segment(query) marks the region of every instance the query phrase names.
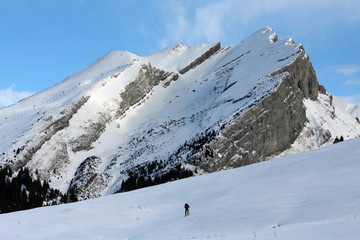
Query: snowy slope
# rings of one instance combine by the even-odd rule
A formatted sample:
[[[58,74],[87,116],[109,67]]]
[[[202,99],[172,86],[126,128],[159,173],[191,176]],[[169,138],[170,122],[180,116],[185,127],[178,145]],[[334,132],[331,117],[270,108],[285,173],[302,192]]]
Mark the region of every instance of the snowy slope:
[[[337,113],[342,114],[347,114],[353,116],[353,117],[360,116],[360,107],[359,105],[355,105],[342,98],[334,96],[333,97],[333,101],[332,101]]]
[[[10,240],[15,239],[41,240],[66,239],[131,239],[135,240],[158,239],[170,240],[175,239],[274,239],[295,240],[312,239],[316,240],[347,239],[358,239],[360,232],[360,173],[359,148],[360,138],[329,146],[316,150],[280,158],[240,168],[190,178],[126,193],[117,194],[70,204],[51,207],[44,207],[31,210],[0,215],[0,224],[2,228],[2,238]],[[191,205],[189,217],[183,217],[183,206],[186,201]]]
[[[109,52],[81,71],[69,77],[60,83],[52,87],[8,107],[0,108],[0,152],[5,152],[11,147],[16,149],[24,145],[27,140],[30,140],[39,133],[38,123],[44,118],[55,114],[54,118],[67,108],[70,104],[82,97],[87,95],[87,93],[93,86],[107,77],[131,65],[139,56],[126,52]]]
[[[69,77],[60,83],[35,95],[23,100],[18,103],[8,107],[0,108],[0,140],[0,152],[5,152],[11,147],[15,149],[22,146],[28,140],[32,138],[37,134],[39,130],[37,123],[44,118],[53,115],[58,115],[67,108],[79,98],[89,96],[95,90],[104,86],[110,81],[109,77],[115,74],[118,74],[127,69],[143,58],[131,53],[124,51],[112,51],[99,58],[93,63],[81,71]],[[209,45],[201,45],[193,47],[188,47],[181,45],[181,49],[180,54],[178,48],[174,47],[170,47],[156,54],[148,57],[156,63],[162,59],[170,64],[169,56],[175,55],[180,67],[189,63],[195,59],[198,55],[209,49]],[[184,53],[185,57],[181,57],[181,53]],[[25,138],[25,134],[30,135]],[[109,89],[114,86],[108,86]],[[120,92],[121,88],[116,90]]]
[[[346,139],[350,139],[360,137],[360,122],[357,120],[360,116],[360,111],[359,106],[351,103],[344,99],[328,94],[319,94],[318,100],[314,101],[306,99],[304,103],[307,109],[307,117],[308,121],[298,139],[292,144],[291,148],[278,155],[282,156],[298,152],[302,152],[318,148],[324,145],[328,145],[333,143],[336,137],[340,138],[342,136]]]

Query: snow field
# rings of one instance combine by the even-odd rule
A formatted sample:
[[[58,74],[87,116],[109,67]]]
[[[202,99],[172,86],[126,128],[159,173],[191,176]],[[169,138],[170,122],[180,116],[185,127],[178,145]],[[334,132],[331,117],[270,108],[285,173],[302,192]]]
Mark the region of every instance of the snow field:
[[[360,174],[359,147],[360,139],[347,141],[312,151],[275,159],[244,167],[191,178],[125,193],[117,194],[70,204],[51,207],[47,207],[0,215],[0,225],[4,230],[2,236],[6,239],[95,239],[167,239],[302,239],[358,239],[360,231]],[[185,218],[183,206],[186,201],[190,204],[190,215]]]

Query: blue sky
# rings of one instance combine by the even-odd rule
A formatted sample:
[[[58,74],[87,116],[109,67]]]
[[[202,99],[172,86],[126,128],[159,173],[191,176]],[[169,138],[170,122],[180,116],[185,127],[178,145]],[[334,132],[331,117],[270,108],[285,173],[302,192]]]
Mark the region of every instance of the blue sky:
[[[160,50],[164,47],[182,42],[187,45],[195,45],[201,43],[214,43],[221,41],[223,46],[235,45],[258,29],[267,26],[272,27],[280,38],[293,38],[296,43],[302,43],[315,68],[320,84],[324,85],[329,93],[346,98],[355,104],[360,104],[360,1],[356,0],[303,0],[299,1],[285,0],[226,0],[220,1],[206,0],[165,0],[47,0],[0,0],[0,107],[11,104],[31,94],[39,92],[60,82],[88,65],[102,55],[113,50],[126,50],[141,56],[145,56]]]

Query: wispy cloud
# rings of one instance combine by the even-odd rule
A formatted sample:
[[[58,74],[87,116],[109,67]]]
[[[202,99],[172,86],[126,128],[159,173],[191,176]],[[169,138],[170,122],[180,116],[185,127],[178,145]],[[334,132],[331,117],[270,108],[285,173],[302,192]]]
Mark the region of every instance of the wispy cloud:
[[[251,15],[256,14],[257,10],[248,8],[246,12],[241,6],[242,2],[240,1],[225,0],[220,2],[209,1],[202,5],[195,7],[195,8],[186,1],[170,1],[162,7],[164,15],[165,29],[166,29],[160,42],[162,47],[179,42],[192,43],[196,42],[197,43],[206,42],[213,43],[237,33],[236,28],[248,19]],[[237,20],[240,16],[241,20]]]
[[[0,107],[3,107],[8,106],[17,102],[21,100],[34,94],[34,93],[26,91],[18,91],[14,90],[14,85],[11,86],[5,89],[0,89]]]
[[[350,79],[345,82],[345,85],[360,85],[360,79],[354,78]]]
[[[352,77],[353,78],[349,80],[349,83],[353,83],[354,81],[357,82],[356,77],[354,78],[359,72],[360,74],[360,65],[350,64],[346,65],[339,65],[331,66],[320,69],[319,70],[320,73],[325,74],[329,74],[348,77]]]
[[[342,66],[338,66],[334,67],[334,71],[335,69],[336,73],[341,74],[348,76],[354,75],[356,73],[360,71],[360,66],[352,65],[340,65]]]
[[[249,26],[254,27],[265,27],[264,22],[264,18],[273,22],[279,21],[281,22],[288,21],[290,27],[294,28],[294,21],[300,21],[300,25],[306,29],[310,27],[319,29],[324,28],[332,29],[332,24],[340,22],[360,22],[360,2],[357,0],[341,1],[333,0],[321,0],[317,1],[309,0],[298,1],[284,0],[273,1],[271,0],[254,0],[250,1],[240,0],[229,0],[217,1],[213,0],[205,1],[198,1],[196,7],[188,1],[174,1],[167,1],[166,4],[161,6],[164,20],[166,26],[163,36],[159,42],[162,47],[179,42],[199,43],[204,42],[214,43],[223,39],[234,39],[240,35],[240,41],[244,36],[238,33],[246,31]],[[297,25],[295,31],[302,31]]]

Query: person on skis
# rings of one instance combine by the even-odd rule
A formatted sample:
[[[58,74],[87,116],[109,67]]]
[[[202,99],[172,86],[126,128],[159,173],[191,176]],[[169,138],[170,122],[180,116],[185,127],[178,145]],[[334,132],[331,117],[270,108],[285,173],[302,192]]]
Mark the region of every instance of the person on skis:
[[[188,216],[189,214],[189,209],[190,207],[188,203],[185,203],[185,207],[184,205],[185,211],[185,216]]]

